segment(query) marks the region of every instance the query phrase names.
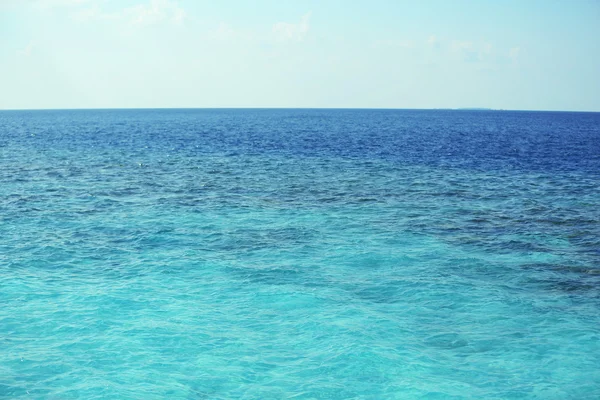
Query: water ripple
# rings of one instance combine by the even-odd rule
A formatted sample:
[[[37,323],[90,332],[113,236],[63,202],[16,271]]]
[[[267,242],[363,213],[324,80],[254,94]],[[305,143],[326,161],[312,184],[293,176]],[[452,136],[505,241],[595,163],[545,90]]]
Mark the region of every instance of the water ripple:
[[[1,112],[0,243],[0,398],[171,398],[194,399],[267,398],[600,398],[600,313],[600,187],[599,118],[597,114],[322,110],[99,110],[91,111]]]

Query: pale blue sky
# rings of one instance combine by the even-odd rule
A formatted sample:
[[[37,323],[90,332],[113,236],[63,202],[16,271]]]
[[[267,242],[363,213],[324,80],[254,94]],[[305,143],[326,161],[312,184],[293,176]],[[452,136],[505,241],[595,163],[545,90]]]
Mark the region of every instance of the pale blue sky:
[[[507,109],[600,111],[600,1],[506,0],[502,1],[300,0],[209,1],[195,0],[0,0],[0,109],[29,108],[210,107],[316,107],[431,108],[483,107]]]

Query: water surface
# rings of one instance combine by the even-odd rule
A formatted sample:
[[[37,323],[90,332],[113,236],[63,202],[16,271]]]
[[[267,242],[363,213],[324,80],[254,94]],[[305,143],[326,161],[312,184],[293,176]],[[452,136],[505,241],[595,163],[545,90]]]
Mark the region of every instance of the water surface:
[[[248,399],[291,398],[314,399],[535,399],[597,399],[600,391],[600,113],[368,110],[82,110],[78,111],[2,111],[0,119],[0,398],[22,399],[117,398]]]

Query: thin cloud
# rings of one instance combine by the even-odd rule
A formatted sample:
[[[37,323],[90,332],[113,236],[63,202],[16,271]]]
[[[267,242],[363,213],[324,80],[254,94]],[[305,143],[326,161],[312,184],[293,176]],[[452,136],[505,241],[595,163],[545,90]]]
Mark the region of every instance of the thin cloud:
[[[451,45],[451,50],[455,52],[470,51],[473,49],[473,43],[469,41],[462,41],[454,40]]]
[[[471,41],[460,41],[454,40],[451,44],[450,49],[452,52],[457,54],[466,62],[476,62],[480,61],[480,55],[478,50],[475,46]]]
[[[18,50],[17,53],[22,56],[29,57],[34,47],[34,43],[31,41],[30,41],[25,48]]]
[[[441,47],[441,43],[439,39],[436,35],[430,35],[430,36],[427,41],[427,45],[433,48],[438,49]]]
[[[152,0],[147,4],[142,4],[131,7],[124,10],[124,14],[129,21],[134,25],[149,25],[168,20],[180,23],[185,18],[185,12],[175,3],[168,0]]]
[[[209,34],[210,38],[218,40],[229,40],[235,37],[235,32],[233,28],[228,24],[223,22],[221,22],[218,27]]]
[[[176,24],[180,24],[184,21],[187,16],[187,15],[183,9],[179,7],[176,7],[172,15],[171,20],[172,22]]]
[[[508,55],[512,62],[514,64],[518,63],[520,52],[520,47],[514,47],[509,50]]]
[[[374,47],[393,48],[398,48],[411,49],[415,48],[415,41],[408,39],[388,39],[384,40],[379,40],[374,42]]]
[[[86,4],[93,2],[93,0],[35,0],[31,2],[34,7],[41,9],[65,8],[74,7],[79,7]]]
[[[310,27],[309,24],[309,20],[312,12],[308,12],[307,14],[303,15],[298,23],[294,23],[280,22],[274,24],[272,30],[275,36],[276,40],[283,42],[288,41],[301,41],[305,38],[308,33]]]
[[[483,46],[482,52],[487,55],[491,54],[492,52],[493,47],[492,44],[488,43],[484,43]]]
[[[486,42],[475,43],[471,41],[461,41],[455,40],[451,42],[449,49],[451,52],[459,56],[466,62],[478,63],[481,62],[493,62],[494,58],[493,44]]]
[[[75,20],[80,22],[92,20],[97,19],[114,19],[118,15],[114,14],[103,13],[98,4],[94,4],[92,7],[85,8],[75,11],[71,14],[71,18]]]
[[[96,2],[91,7],[79,9],[71,14],[72,18],[78,21],[101,20],[119,20],[133,26],[146,26],[164,22],[170,22],[176,24],[181,24],[186,19],[187,15],[184,9],[179,7],[177,3],[169,0],[150,0],[149,2],[128,7],[116,12],[104,12]],[[88,0],[69,0],[73,2],[80,2]]]

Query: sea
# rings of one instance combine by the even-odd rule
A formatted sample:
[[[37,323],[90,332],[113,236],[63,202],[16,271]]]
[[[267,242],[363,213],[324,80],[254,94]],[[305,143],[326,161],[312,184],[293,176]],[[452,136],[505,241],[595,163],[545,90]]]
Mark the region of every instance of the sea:
[[[89,110],[0,111],[0,399],[600,399],[600,113],[448,110],[275,109],[109,109]]]

